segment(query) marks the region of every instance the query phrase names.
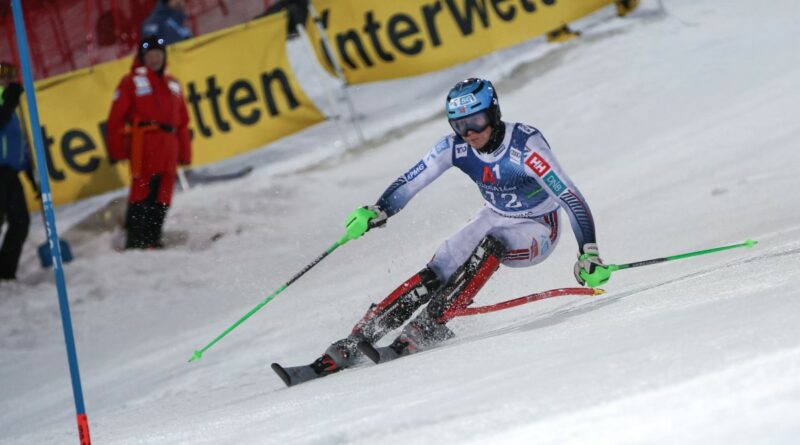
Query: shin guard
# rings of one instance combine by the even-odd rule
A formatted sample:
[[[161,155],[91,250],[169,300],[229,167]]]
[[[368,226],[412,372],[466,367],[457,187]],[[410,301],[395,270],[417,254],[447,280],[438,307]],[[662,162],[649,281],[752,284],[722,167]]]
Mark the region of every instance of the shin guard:
[[[473,302],[473,298],[498,268],[506,250],[502,243],[494,237],[490,235],[485,237],[475,249],[469,258],[462,266],[458,268],[445,285],[442,291],[433,298],[427,308],[428,314],[436,323],[443,324],[453,318],[453,313],[457,310],[465,308]]]
[[[415,311],[430,300],[432,295],[436,293],[441,287],[441,283],[436,276],[434,272],[429,269],[425,268],[402,284],[378,304],[373,304],[364,316],[353,328],[351,336],[374,344],[388,332],[399,327],[412,316]]]
[[[453,337],[455,335],[445,324],[452,318],[458,309],[467,307],[471,304],[475,295],[499,267],[501,259],[505,253],[505,249],[501,242],[492,236],[488,236],[481,241],[469,258],[450,278],[440,291],[433,295],[425,311],[421,312],[415,319],[406,325],[390,346],[397,356],[411,354]]]

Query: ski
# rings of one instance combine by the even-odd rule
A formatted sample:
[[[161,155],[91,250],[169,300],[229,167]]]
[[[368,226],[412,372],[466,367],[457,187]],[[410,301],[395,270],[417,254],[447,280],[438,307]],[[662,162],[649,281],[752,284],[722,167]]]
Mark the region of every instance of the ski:
[[[563,288],[548,290],[485,306],[462,308],[448,314],[452,317],[470,316],[503,310],[529,303],[546,299],[563,296],[597,296],[603,293],[603,289],[577,288]],[[328,375],[330,372],[318,374],[311,365],[305,365],[289,367],[284,367],[277,363],[271,365],[273,371],[277,374],[288,387],[293,386]],[[376,364],[384,363],[412,354],[398,354],[391,346],[377,347],[365,341],[360,341],[356,348],[372,362]]]
[[[318,378],[322,377],[326,374],[318,375],[310,365],[305,365],[290,367],[284,367],[277,363],[272,363],[271,368],[281,379],[285,383],[287,387],[289,387],[312,380]]]
[[[271,368],[275,373],[284,383],[288,387],[294,386],[329,375],[330,373],[317,374],[311,365],[289,366],[283,366],[278,363],[272,363]],[[374,363],[382,363],[402,357],[389,347],[376,348],[366,342],[361,342],[358,346],[359,350]]]
[[[389,346],[381,347],[376,347],[369,343],[362,340],[357,346],[360,352],[361,352],[375,364],[383,363],[402,357],[402,355],[400,355]]]

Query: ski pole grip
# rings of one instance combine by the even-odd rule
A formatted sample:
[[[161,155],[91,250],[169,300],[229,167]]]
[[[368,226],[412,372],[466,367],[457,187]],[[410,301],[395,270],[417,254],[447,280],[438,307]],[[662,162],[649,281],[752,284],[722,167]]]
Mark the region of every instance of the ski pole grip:
[[[365,207],[354,210],[350,215],[349,214],[345,224],[347,241],[357,239],[364,235],[369,229],[369,221],[377,216],[377,213]]]

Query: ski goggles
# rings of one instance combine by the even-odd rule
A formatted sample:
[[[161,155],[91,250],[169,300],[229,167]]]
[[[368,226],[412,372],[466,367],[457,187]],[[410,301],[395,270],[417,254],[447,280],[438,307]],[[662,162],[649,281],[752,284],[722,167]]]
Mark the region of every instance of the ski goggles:
[[[490,126],[491,122],[488,114],[485,110],[459,119],[450,119],[449,123],[452,129],[461,137],[465,137],[469,131],[473,131],[479,133],[483,131]]]

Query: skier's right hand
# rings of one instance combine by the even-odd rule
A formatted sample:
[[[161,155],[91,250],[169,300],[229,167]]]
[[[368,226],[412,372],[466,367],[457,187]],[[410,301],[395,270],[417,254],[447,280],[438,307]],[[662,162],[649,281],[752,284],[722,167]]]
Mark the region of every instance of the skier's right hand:
[[[369,230],[376,227],[381,227],[385,225],[388,218],[387,213],[377,206],[365,206],[356,209],[349,214],[345,222],[346,231],[349,239],[353,240],[360,237]]]

